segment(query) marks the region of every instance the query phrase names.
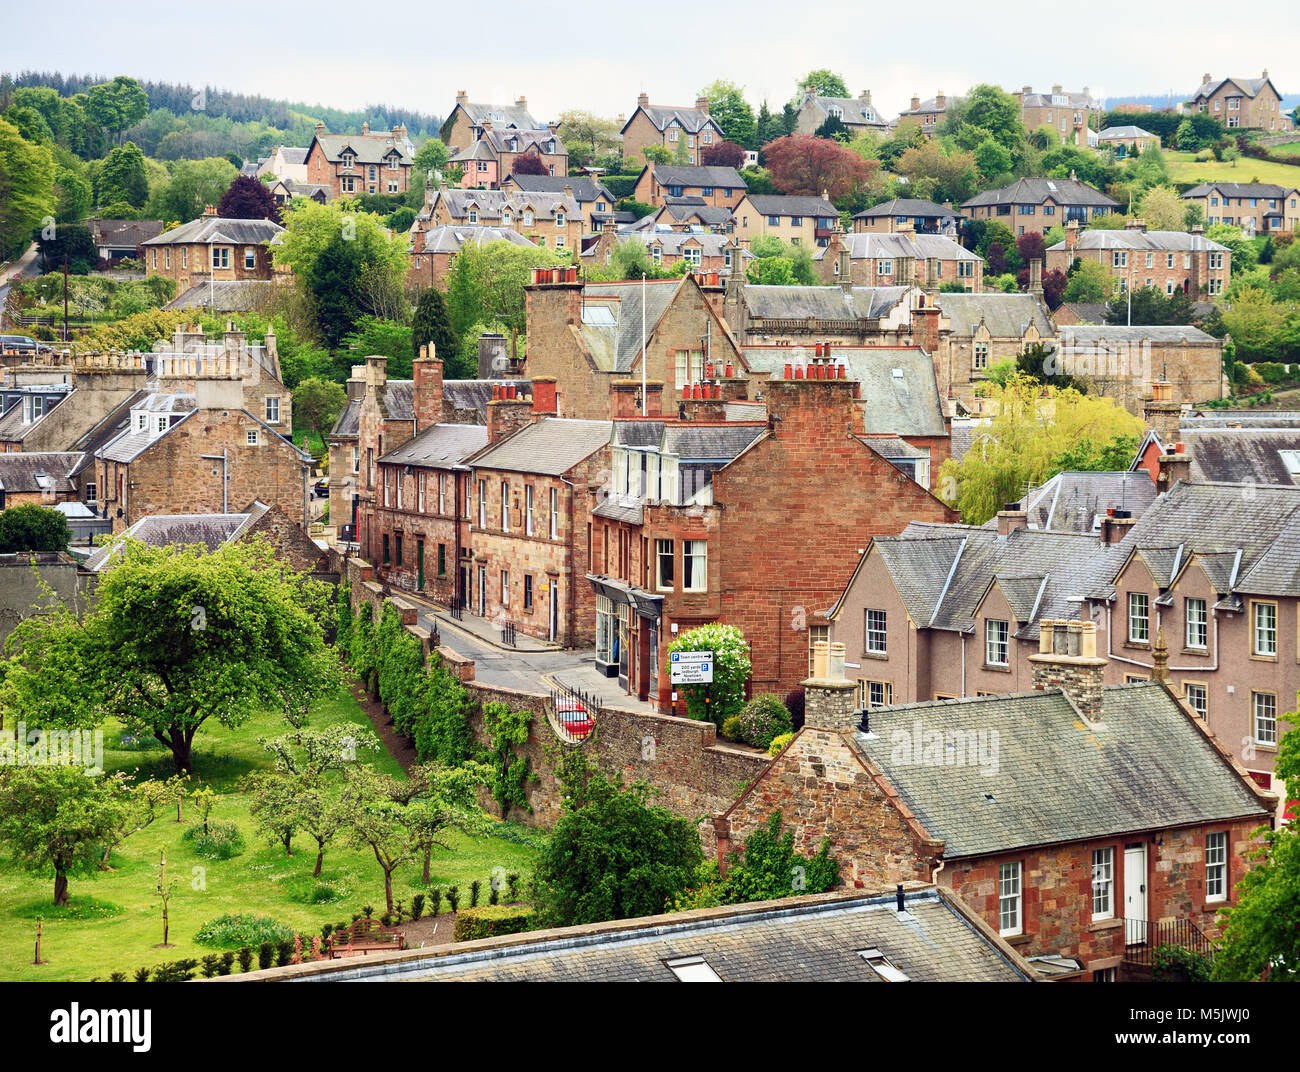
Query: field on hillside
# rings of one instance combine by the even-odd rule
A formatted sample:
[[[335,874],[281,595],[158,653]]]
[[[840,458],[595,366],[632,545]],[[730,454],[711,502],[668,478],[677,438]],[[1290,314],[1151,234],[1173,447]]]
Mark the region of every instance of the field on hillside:
[[[143,831],[128,838],[109,859],[113,870],[91,878],[70,878],[70,905],[54,909],[52,877],[30,875],[7,860],[0,862],[0,978],[8,980],[84,980],[123,970],[129,978],[138,967],[223,951],[193,941],[201,924],[224,913],[252,912],[267,915],[305,933],[319,933],[323,924],[347,921],[369,903],[378,917],[384,910],[383,876],[370,851],[349,848],[341,836],[327,847],[321,876],[313,879],[314,841],[295,839],[293,857],[257,838],[249,812],[250,796],[238,791],[239,779],[253,770],[271,767],[270,757],[255,738],[280,736],[289,728],[281,718],[262,714],[234,731],[218,727],[199,731],[193,745],[197,776],[221,794],[210,818],[236,822],[245,837],[245,852],[227,860],[202,859],[181,836],[191,820],[177,824],[174,804]],[[512,823],[499,825],[500,836],[473,837],[451,832],[448,850],[435,850],[430,874],[433,886],[460,885],[467,905],[471,880],[483,882],[483,904],[493,869],[499,866],[527,879],[541,834]],[[167,778],[172,772],[171,756],[161,747],[121,748],[119,733],[106,731],[104,767]],[[370,724],[347,688],[312,712],[313,729],[341,723]],[[161,949],[161,907],[157,891],[159,854],[165,850],[169,877],[179,880],[169,907],[171,948]],[[394,873],[394,898],[409,905],[413,894],[425,891],[418,863]],[[383,750],[361,757],[389,774],[402,774],[396,760]],[[43,966],[32,965],[37,919],[44,920]]]
[[[1245,183],[1253,182],[1272,183],[1295,187],[1300,185],[1300,158],[1295,165],[1291,165],[1242,157],[1234,162],[1217,162],[1213,160],[1197,163],[1194,153],[1186,152],[1166,151],[1164,155],[1171,179],[1182,181],[1219,181]]]

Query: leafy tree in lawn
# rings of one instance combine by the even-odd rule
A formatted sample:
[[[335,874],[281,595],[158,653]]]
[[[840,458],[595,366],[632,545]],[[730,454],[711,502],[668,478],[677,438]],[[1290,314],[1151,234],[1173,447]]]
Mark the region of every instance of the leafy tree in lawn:
[[[344,804],[342,793],[337,785],[314,782],[297,785],[295,792],[295,808],[298,832],[312,838],[316,844],[317,855],[312,877],[319,877],[323,867],[323,860],[326,847],[337,835],[349,828],[350,814]]]
[[[292,838],[297,833],[300,821],[299,804],[300,785],[298,779],[282,771],[259,771],[247,776],[242,785],[243,790],[251,795],[250,814],[258,831],[271,843],[283,846],[286,856],[292,856]]]
[[[298,425],[306,428],[322,437],[330,430],[347,402],[346,393],[343,387],[336,383],[317,377],[309,377],[298,384],[292,391],[293,415]]]
[[[526,152],[515,158],[511,165],[512,174],[546,176],[550,174],[549,168],[543,161],[539,153],[531,152]]]
[[[355,725],[333,725],[318,731],[299,726],[289,733],[273,739],[258,737],[258,742],[275,757],[275,769],[301,778],[308,783],[318,783],[328,772],[345,770],[355,765],[361,750],[377,751],[381,746],[379,740],[371,730]]]
[[[264,541],[224,545],[210,552],[200,547],[150,547],[128,539],[122,543],[117,564],[100,580],[94,609],[84,619],[84,636],[64,684],[83,710],[99,719],[107,715],[120,719],[135,736],[151,735],[171,750],[177,772],[190,773],[193,736],[210,718],[229,728],[239,727],[253,710],[276,710],[298,718],[321,696],[332,694],[340,679],[339,665],[324,645],[321,626],[328,603],[327,589],[286,567]],[[40,644],[33,649],[35,666],[23,643],[6,670],[6,680],[40,672]],[[48,627],[57,634],[66,624],[55,620]]]
[[[1136,325],[1184,325],[1193,323],[1193,311],[1190,298],[1179,289],[1169,296],[1156,287],[1134,288],[1131,295],[1131,324]],[[1109,301],[1105,320],[1109,324],[1125,324],[1130,322],[1130,295],[1118,294]]]
[[[117,76],[111,82],[92,86],[87,93],[85,108],[88,117],[103,130],[115,136],[120,146],[124,131],[146,117],[149,109],[148,96],[136,80],[124,76]]]
[[[138,208],[144,206],[150,195],[143,153],[133,142],[127,142],[125,146],[114,148],[101,164],[96,173],[96,199],[101,205],[116,201],[124,201]]]
[[[422,879],[426,886],[431,882],[431,857],[434,848],[451,849],[447,836],[453,829],[472,834],[482,834],[490,824],[478,804],[478,788],[487,783],[492,775],[487,767],[472,760],[460,766],[452,767],[424,764],[410,769],[408,786],[409,794],[399,801],[406,807],[406,819],[422,865]]]
[[[724,139],[736,143],[745,148],[755,148],[756,124],[753,109],[745,99],[743,93],[744,87],[723,79],[718,79],[702,88],[697,95],[708,99],[710,117],[717,123],[723,134]]]
[[[32,232],[55,207],[54,188],[55,167],[52,152],[48,146],[36,145],[23,138],[12,124],[0,118],[0,259],[12,257],[27,246]]]
[[[739,170],[745,162],[745,149],[735,141],[725,140],[714,144],[701,146],[699,152],[701,164],[707,166],[729,167]]]
[[[152,824],[166,805],[176,800],[182,781],[178,776],[165,780],[147,779],[133,786],[125,786],[122,796],[123,807],[119,811],[117,825],[103,837],[104,847],[99,867],[107,871],[110,854],[122,841]]]
[[[32,874],[54,874],[54,906],[65,906],[69,901],[68,883],[69,877],[93,877],[99,868],[104,840],[112,837],[121,829],[125,792],[123,775],[91,775],[79,766],[44,764],[0,766],[0,842],[9,849],[18,865]]]
[[[277,223],[281,222],[280,209],[268,187],[251,176],[237,176],[222,196],[217,207],[218,216],[225,218],[259,220],[268,219]]]
[[[448,378],[454,378],[450,374],[455,365],[459,348],[456,335],[452,328],[446,300],[441,290],[431,287],[421,290],[415,309],[411,326],[412,347],[414,355],[418,357],[420,348],[427,345],[430,356],[440,358],[446,367]]]
[[[426,140],[416,152],[413,163],[414,169],[422,173],[445,171],[450,155],[447,145],[438,138],[434,137]]]
[[[751,671],[749,646],[741,631],[733,626],[712,623],[684,632],[668,646],[668,654],[686,651],[706,651],[712,654],[713,681],[711,685],[682,685],[677,688],[685,700],[690,717],[702,721],[712,721],[720,728],[725,719],[739,713],[745,702],[744,688]]]
[[[818,196],[825,190],[830,200],[838,201],[851,195],[855,190],[869,181],[878,168],[875,161],[865,161],[850,150],[834,141],[796,133],[773,141],[765,147],[765,160],[775,186],[782,194]]]
[[[66,517],[62,512],[33,504],[22,504],[0,511],[0,554],[11,554],[17,552],[41,552],[60,551],[65,550],[71,537]]]
[[[559,774],[564,788],[564,810],[540,855],[534,871],[536,887],[535,904],[540,924],[553,927],[638,917],[663,912],[690,884],[702,859],[699,837],[689,820],[650,802],[652,791],[644,782],[626,787],[587,765],[582,750],[574,749],[565,753]]]
[[[847,86],[843,77],[827,69],[816,69],[809,72],[800,80],[798,84],[801,91],[811,88],[816,89],[818,95],[824,97],[848,98],[850,96]]]
[[[1300,833],[1294,822],[1275,831],[1262,827],[1254,831],[1256,843],[1247,853],[1253,864],[1237,887],[1237,903],[1220,910],[1224,940],[1215,958],[1215,979],[1222,981],[1300,981]],[[1292,788],[1300,783],[1300,714],[1293,712],[1284,717],[1293,726],[1281,736],[1274,772],[1278,782]]]
[[[386,906],[389,913],[394,911],[392,876],[397,868],[412,860],[421,849],[412,827],[412,814],[397,800],[396,779],[368,767],[361,766],[349,769],[342,792],[344,806],[349,816],[348,839],[355,848],[371,850],[384,875]]]

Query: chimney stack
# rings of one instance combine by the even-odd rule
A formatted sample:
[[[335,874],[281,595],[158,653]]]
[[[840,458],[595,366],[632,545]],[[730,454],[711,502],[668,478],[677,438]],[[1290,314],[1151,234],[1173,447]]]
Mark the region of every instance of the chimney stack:
[[[1188,480],[1190,476],[1191,458],[1185,451],[1185,446],[1181,441],[1165,445],[1165,453],[1159,456],[1158,465],[1157,488],[1158,493],[1168,492],[1176,482]]]
[[[870,90],[864,90],[860,95],[860,99],[866,107],[870,107],[872,104],[872,96]]]
[[[533,422],[533,410],[532,399],[518,392],[514,383],[493,386],[493,399],[487,403],[487,431],[489,444],[494,443]]]
[[[1010,503],[1004,505],[1003,509],[997,512],[997,529],[999,537],[1007,537],[1011,532],[1021,529],[1027,529],[1028,525],[1027,513],[1022,507],[1020,503]]]
[[[946,97],[943,91],[939,90],[936,95],[936,110],[941,111],[945,109],[946,105]]]
[[[1148,428],[1155,432],[1163,448],[1168,448],[1178,440],[1182,410],[1182,404],[1172,400],[1172,387],[1168,381],[1158,380],[1152,382],[1150,397],[1143,399],[1143,418]]]
[[[442,421],[443,408],[442,398],[443,364],[436,356],[436,348],[431,344],[420,347],[420,355],[413,364],[413,404],[415,420],[415,435]]]
[[[456,101],[457,105],[463,105],[468,103],[469,99],[466,91],[462,90],[458,90],[456,96]]]
[[[1040,650],[1029,658],[1034,689],[1060,689],[1066,695],[1085,722],[1095,725],[1103,721],[1103,681],[1108,660],[1097,653],[1096,623],[1090,621],[1042,620],[1040,624]]]
[[[1065,242],[1067,252],[1072,253],[1077,249],[1080,229],[1077,220],[1072,219],[1067,223],[1065,231],[1066,235]]]
[[[557,416],[558,406],[557,381],[555,377],[537,377],[532,380],[532,410],[535,416]]]
[[[1043,298],[1043,294],[1042,271],[1043,263],[1041,258],[1034,258],[1030,260],[1029,271],[1029,293],[1039,298]]]
[[[368,121],[363,121],[361,128],[361,134],[364,136],[369,135],[370,131],[370,126]]]
[[[638,106],[643,107],[647,107],[649,104],[649,97],[645,92],[641,92],[638,96]]]
[[[527,97],[521,94],[517,99],[516,103],[516,107],[526,110],[528,106]]]
[[[695,106],[697,110],[701,111],[708,115],[709,109],[709,101],[707,97],[703,96],[699,96],[696,100]]]
[[[1131,529],[1135,523],[1130,511],[1113,508],[1109,508],[1106,515],[1102,520],[1100,536],[1103,544],[1112,545],[1121,541]]]
[[[911,99],[910,111],[918,111],[920,107],[920,100],[919,95],[914,93]]]
[[[840,286],[847,295],[853,288],[850,249],[846,246],[840,249],[838,255],[838,263],[839,271],[838,276]]]
[[[846,679],[844,671],[845,663],[845,644],[820,641],[814,644],[814,675],[800,683],[805,691],[805,729],[844,733],[856,730],[859,717],[855,706],[856,683]]]
[[[1145,233],[1147,225],[1145,220],[1141,218],[1133,218],[1125,222],[1125,231],[1135,231]]]

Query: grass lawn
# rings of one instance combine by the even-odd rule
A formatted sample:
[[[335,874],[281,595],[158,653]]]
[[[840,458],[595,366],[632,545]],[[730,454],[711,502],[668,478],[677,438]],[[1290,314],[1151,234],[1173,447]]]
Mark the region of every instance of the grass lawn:
[[[324,443],[322,437],[314,432],[300,427],[293,432],[293,442],[299,449],[306,450],[314,454],[324,449]]]
[[[281,718],[261,714],[237,730],[205,729],[194,738],[194,765],[199,777],[222,793],[211,819],[234,821],[244,833],[246,850],[228,861],[199,858],[181,836],[189,823],[177,824],[174,806],[147,828],[124,841],[110,859],[113,871],[70,881],[71,902],[64,909],[53,908],[53,876],[32,876],[7,861],[0,865],[0,978],[11,980],[82,980],[124,970],[129,978],[137,967],[222,951],[192,941],[201,924],[224,913],[251,912],[267,915],[306,933],[319,933],[322,924],[344,921],[370,903],[379,917],[384,911],[383,876],[371,853],[348,847],[341,837],[327,847],[321,877],[313,880],[314,841],[296,839],[293,857],[256,839],[249,813],[249,797],[237,791],[237,781],[250,771],[271,766],[256,738],[282,735],[288,728]],[[467,906],[471,880],[482,880],[484,905],[491,871],[498,866],[527,880],[540,834],[513,824],[501,824],[502,837],[449,836],[451,851],[435,850],[431,878],[434,886],[460,885]],[[108,747],[121,739],[106,732],[105,768],[168,776],[173,771],[169,752],[158,746],[145,749]],[[315,710],[312,727],[350,722],[369,725],[347,689]],[[179,880],[169,908],[171,949],[154,948],[161,940],[160,902],[156,892],[159,855],[166,850],[169,877]],[[394,873],[394,897],[409,904],[412,895],[425,889],[418,862]],[[48,965],[32,966],[36,920],[44,919],[43,955]],[[368,757],[382,771],[400,775],[398,763],[383,750]],[[326,903],[312,904],[313,896],[333,897]]]
[[[1201,163],[1196,162],[1194,152],[1165,151],[1164,156],[1171,179],[1183,181],[1218,181],[1244,183],[1255,182],[1278,184],[1291,187],[1300,186],[1300,159],[1295,166],[1243,157],[1234,162],[1218,162],[1211,160]]]

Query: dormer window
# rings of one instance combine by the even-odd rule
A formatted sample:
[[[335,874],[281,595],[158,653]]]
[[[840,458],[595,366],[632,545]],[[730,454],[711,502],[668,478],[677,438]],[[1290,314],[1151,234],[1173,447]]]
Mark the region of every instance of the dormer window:
[[[156,418],[156,431],[159,433],[166,431],[168,427],[168,418],[165,414]]]
[[[514,152],[518,152],[519,144],[517,138],[511,138],[509,144],[509,151]]]
[[[557,227],[561,227],[565,226],[565,215],[563,211],[557,210],[555,214],[555,223]]]
[[[148,419],[146,414],[141,413],[136,416],[136,429],[139,433],[147,430],[147,423]]]
[[[522,221],[524,226],[532,226],[534,222],[534,215],[529,211],[525,211],[523,214]]]
[[[552,140],[547,143],[547,154],[554,154],[556,151],[556,144],[554,140]]]
[[[341,164],[344,169],[350,169],[354,166],[355,158],[353,154],[348,152],[346,152],[341,155]]]
[[[502,214],[502,221],[503,225],[509,225],[512,221],[512,212],[508,209],[503,209]]]
[[[478,212],[476,208],[470,208],[468,212],[469,224],[477,224],[479,220],[478,216]]]

